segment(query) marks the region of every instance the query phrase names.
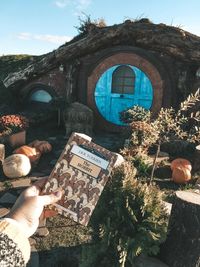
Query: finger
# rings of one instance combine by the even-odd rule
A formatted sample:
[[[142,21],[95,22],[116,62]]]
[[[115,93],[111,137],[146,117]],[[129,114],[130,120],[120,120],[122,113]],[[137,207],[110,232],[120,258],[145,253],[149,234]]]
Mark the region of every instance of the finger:
[[[40,188],[34,185],[33,185],[28,188],[22,193],[24,197],[38,196],[39,195],[41,190],[40,189]]]
[[[40,204],[41,202],[44,206],[48,205],[53,204],[60,200],[62,196],[62,191],[60,190],[61,191],[57,191],[52,193],[48,195],[39,196]]]

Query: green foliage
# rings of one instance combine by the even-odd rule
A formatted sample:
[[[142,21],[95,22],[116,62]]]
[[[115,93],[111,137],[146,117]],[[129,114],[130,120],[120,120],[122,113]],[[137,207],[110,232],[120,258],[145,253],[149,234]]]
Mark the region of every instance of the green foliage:
[[[136,122],[137,121],[149,122],[150,121],[150,117],[151,115],[150,111],[145,109],[145,108],[135,105],[137,106],[135,106],[124,111],[120,113],[120,117],[121,121],[125,122],[126,123],[130,123],[134,121]]]
[[[10,181],[4,181],[3,185],[6,190],[7,190],[13,187]]]
[[[129,138],[128,147],[125,148],[121,151],[124,156],[136,156],[134,155],[145,153],[150,145],[156,141],[157,137],[156,138],[156,133],[152,127],[151,127],[150,123],[151,111],[147,110],[142,107],[135,105],[137,106],[135,106],[120,113],[120,120],[126,123],[129,123],[131,131],[131,137]]]
[[[39,56],[21,55],[8,55],[6,56],[1,56],[0,59],[0,80],[3,80],[9,73],[19,71],[23,68],[27,66],[28,64],[29,63],[38,58],[39,58]]]
[[[0,59],[0,100],[1,110],[4,110],[5,112],[1,114],[1,115],[12,112],[10,111],[9,111],[11,108],[12,110],[15,105],[15,97],[13,97],[13,94],[9,88],[9,90],[4,86],[3,81],[9,74],[15,72],[19,71],[24,68],[31,62],[36,58],[40,58],[38,56],[20,55],[8,55],[6,56],[1,56]]]
[[[147,151],[148,148],[154,144],[160,145],[162,143],[166,142],[170,142],[180,140],[196,143],[200,142],[200,113],[199,111],[195,112],[195,113],[191,111],[193,106],[200,100],[200,90],[196,90],[198,91],[194,94],[189,95],[185,101],[181,103],[179,110],[177,111],[173,108],[162,108],[155,119],[151,119],[151,115],[150,111],[146,117],[142,110],[144,108],[135,107],[121,114],[124,114],[122,118],[123,121],[129,122],[131,130],[131,135],[129,139],[129,147],[126,147],[123,151],[123,155],[130,155],[134,156],[142,152]],[[191,123],[191,119],[194,122],[196,123]]]
[[[150,165],[145,162],[143,157],[139,156],[136,156],[131,159],[134,166],[137,170],[137,177],[149,177],[150,171]]]
[[[93,230],[93,243],[88,245],[83,249],[80,267],[86,267],[93,266],[100,267],[102,266],[107,267],[111,266],[122,267],[128,264],[133,264],[136,256],[142,253],[149,254],[158,254],[160,243],[164,241],[166,237],[167,221],[167,216],[163,207],[160,192],[156,187],[147,185],[140,182],[133,178],[133,171],[134,169],[130,163],[126,162],[115,170],[112,176],[112,178],[102,195],[91,219],[91,226]]]
[[[191,111],[193,106],[200,100],[200,92],[199,88],[195,94],[190,94],[186,100],[181,103],[178,111],[176,111],[172,108],[166,109],[162,108],[159,113],[157,118],[151,123],[154,128],[159,132],[159,138],[160,142],[172,141],[177,140],[183,140],[187,141],[192,142],[200,141],[199,127],[193,127],[193,125],[189,125],[191,118],[195,118],[196,121],[200,121],[200,113],[196,112],[195,114]]]

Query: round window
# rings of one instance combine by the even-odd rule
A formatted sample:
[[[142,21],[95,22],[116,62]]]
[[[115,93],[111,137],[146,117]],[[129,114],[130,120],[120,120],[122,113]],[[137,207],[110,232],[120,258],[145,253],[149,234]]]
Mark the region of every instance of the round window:
[[[45,103],[49,103],[52,99],[52,96],[46,91],[42,89],[40,89],[35,91],[30,95],[30,96],[29,100],[32,101]]]

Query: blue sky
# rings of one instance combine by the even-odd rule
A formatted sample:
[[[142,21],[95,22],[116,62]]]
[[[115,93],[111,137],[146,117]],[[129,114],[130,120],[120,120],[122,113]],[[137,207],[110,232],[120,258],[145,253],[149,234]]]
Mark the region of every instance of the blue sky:
[[[76,27],[80,25],[80,18],[84,19],[84,13],[90,16],[92,20],[103,18],[106,21],[107,25],[111,25],[121,23],[126,19],[137,19],[143,17],[147,17],[155,23],[164,23],[169,25],[178,26],[185,30],[200,36],[200,0],[146,0],[92,0],[0,0],[0,9],[1,13],[0,20],[0,55],[15,54],[25,54],[40,55],[54,50],[74,36],[78,34]]]

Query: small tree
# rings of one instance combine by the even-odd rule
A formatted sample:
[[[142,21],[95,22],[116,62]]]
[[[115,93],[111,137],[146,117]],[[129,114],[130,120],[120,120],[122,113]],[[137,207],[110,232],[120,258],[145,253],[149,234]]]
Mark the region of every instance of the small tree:
[[[143,112],[144,119],[143,117],[139,122],[137,117],[141,117],[134,113],[138,113],[131,111],[136,109],[135,107],[124,112],[126,115],[126,121],[128,121],[132,129],[132,133],[130,138],[129,147],[124,149],[124,153],[126,154],[133,149],[135,144],[140,146],[143,150],[152,145],[157,145],[157,149],[153,165],[151,176],[149,181],[151,184],[153,177],[156,160],[159,152],[161,143],[166,142],[177,140],[185,140],[196,143],[200,141],[200,130],[198,124],[200,120],[200,112],[192,112],[192,108],[200,99],[200,92],[199,88],[195,94],[190,94],[186,100],[181,103],[180,107],[177,111],[173,108],[161,108],[156,119],[152,119],[147,116],[148,120],[145,122],[147,123],[146,127],[141,127],[145,120],[145,113]],[[191,120],[196,121],[196,124],[190,124]],[[144,108],[137,108],[138,112]],[[121,117],[124,122],[124,116],[121,116]],[[138,143],[136,139],[141,141]],[[127,118],[129,114],[129,120]],[[146,128],[149,129],[147,132]]]
[[[151,125],[151,112],[139,106],[134,106],[134,107],[125,111],[120,113],[120,119],[124,122],[130,125],[130,131],[131,129],[130,135],[131,135],[127,143],[127,147],[126,147],[121,151],[124,156],[135,156],[139,154],[143,154],[147,152],[147,150],[151,144],[156,142],[157,138],[157,133],[153,127]]]
[[[88,245],[83,249],[81,267],[95,266],[98,267],[108,267],[112,266],[119,267],[123,267],[127,264],[133,264],[137,255],[142,253],[147,254],[157,254],[159,250],[159,245],[166,239],[167,223],[168,219],[162,202],[161,193],[155,186],[148,186],[134,179],[135,171],[134,167],[128,162],[126,162],[115,170],[110,181],[102,195],[92,217],[91,225],[93,230],[93,243]]]

